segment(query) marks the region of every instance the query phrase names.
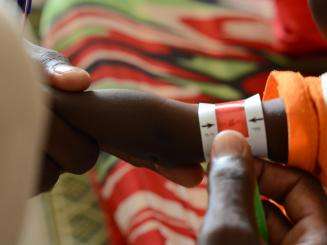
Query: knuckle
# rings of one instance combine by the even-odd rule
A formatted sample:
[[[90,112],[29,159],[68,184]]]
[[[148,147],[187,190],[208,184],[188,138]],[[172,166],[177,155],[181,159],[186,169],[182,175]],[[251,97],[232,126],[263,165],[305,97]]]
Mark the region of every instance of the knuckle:
[[[68,60],[59,53],[55,51],[47,49],[40,55],[39,59],[40,63],[48,67],[53,67],[59,64],[65,64],[69,63]]]
[[[248,178],[248,172],[247,168],[243,166],[244,159],[240,156],[225,156],[227,157],[222,157],[218,160],[217,161],[213,161],[213,164],[211,164],[210,173],[210,177],[213,178],[221,178],[233,180],[247,180]]]
[[[33,44],[25,40],[24,44],[31,58],[37,61],[43,65],[48,67],[51,62],[51,66],[64,63],[64,64],[68,63],[68,60],[62,55],[56,51],[42,47]]]

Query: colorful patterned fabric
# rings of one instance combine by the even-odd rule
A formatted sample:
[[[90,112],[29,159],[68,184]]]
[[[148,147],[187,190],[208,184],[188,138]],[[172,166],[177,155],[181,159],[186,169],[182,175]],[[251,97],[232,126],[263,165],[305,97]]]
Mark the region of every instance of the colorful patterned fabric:
[[[200,227],[202,223],[202,218],[206,210],[207,200],[206,184],[205,180],[198,186],[192,189],[188,189],[173,183],[158,175],[151,171],[134,167],[122,161],[118,161],[114,168],[102,180],[94,173],[92,175],[108,225],[108,231],[112,244],[194,244]]]
[[[184,0],[50,0],[45,9],[42,22],[42,32],[45,46],[59,50],[70,59],[72,63],[88,70],[91,74],[94,81],[91,89],[108,88],[120,88],[137,89],[188,102],[215,102],[239,99],[263,91],[267,76],[271,70],[298,70],[305,74],[320,74],[327,70],[325,49],[315,43],[308,32],[305,47],[311,48],[291,50],[292,44],[301,43],[297,35],[275,35],[282,33],[297,33],[294,28],[285,22],[277,22],[281,19],[271,19],[198,1]],[[194,244],[206,206],[206,197],[205,182],[193,189],[187,189],[170,182],[147,170],[136,168],[107,154],[103,153],[92,176],[102,207],[105,212],[108,226],[114,244]],[[319,54],[314,52],[319,49]]]

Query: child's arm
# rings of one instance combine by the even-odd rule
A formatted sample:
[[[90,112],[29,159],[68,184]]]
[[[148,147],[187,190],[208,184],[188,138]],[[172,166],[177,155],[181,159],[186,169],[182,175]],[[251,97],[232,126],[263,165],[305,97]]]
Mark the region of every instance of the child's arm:
[[[147,166],[154,163],[166,166],[196,165],[204,161],[198,116],[198,106],[194,104],[188,104],[137,91],[121,90],[101,90],[76,94],[57,92],[53,93],[54,110],[70,124],[95,138],[99,142],[101,149],[117,156],[134,164]],[[282,100],[272,100],[265,103],[263,107],[265,118],[269,152],[269,157],[274,160],[281,161],[287,160],[287,127],[283,104]]]
[[[76,94],[57,92],[54,93],[54,111],[60,115],[69,123],[95,138],[99,143],[102,150],[106,151],[135,164],[161,163],[161,164],[173,166],[177,164],[182,165],[199,164],[203,159],[200,131],[197,116],[197,105],[181,103],[173,100],[169,100],[153,95],[136,91],[122,90],[99,90],[99,91]]]

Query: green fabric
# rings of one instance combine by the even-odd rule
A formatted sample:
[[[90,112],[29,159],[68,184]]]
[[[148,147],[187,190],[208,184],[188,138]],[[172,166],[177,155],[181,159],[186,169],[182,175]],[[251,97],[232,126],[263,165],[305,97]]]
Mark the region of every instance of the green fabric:
[[[242,98],[242,93],[238,90],[230,86],[222,84],[214,84],[202,82],[200,84],[199,82],[188,79],[187,80],[175,77],[170,76],[164,78],[169,81],[172,84],[186,87],[191,86],[198,87],[201,91],[201,93],[208,95],[226,100],[237,100]]]
[[[196,1],[188,0],[54,0],[47,1],[44,7],[44,11],[47,15],[43,15],[41,27],[41,34],[44,35],[51,25],[54,20],[68,9],[72,8],[73,6],[77,6],[84,3],[91,4],[102,5],[105,7],[116,10],[117,12],[121,12],[139,21],[152,22],[153,20],[147,16],[144,12],[142,7],[149,5],[161,5],[162,7],[169,6],[177,5],[189,10],[190,11],[194,10],[199,11],[211,11],[214,7],[211,5],[207,5]]]
[[[181,64],[185,65],[186,67],[195,69],[195,70],[203,72],[216,78],[221,79],[228,81],[237,79],[237,78],[249,73],[250,72],[254,72],[257,68],[257,64],[253,62],[248,61],[234,60],[235,61],[227,60],[229,61],[223,60],[211,59],[199,56],[191,60],[181,61]],[[232,70],[233,72],[229,72]]]
[[[109,169],[113,167],[116,163],[117,159],[117,157],[108,154],[104,152],[101,152],[97,162],[100,163],[96,165],[96,176],[98,181],[100,182],[104,182],[107,175]]]
[[[93,28],[85,28],[76,32],[72,33],[68,38],[67,36],[64,40],[60,40],[54,45],[54,49],[58,51],[64,50],[70,46],[74,45],[75,42],[83,38],[85,38],[89,36],[105,36],[105,29],[104,29],[100,27],[95,27]]]
[[[258,227],[259,231],[261,236],[265,242],[268,242],[269,237],[267,227],[264,209],[261,200],[258,185],[256,185],[255,190],[254,198],[255,214]]]

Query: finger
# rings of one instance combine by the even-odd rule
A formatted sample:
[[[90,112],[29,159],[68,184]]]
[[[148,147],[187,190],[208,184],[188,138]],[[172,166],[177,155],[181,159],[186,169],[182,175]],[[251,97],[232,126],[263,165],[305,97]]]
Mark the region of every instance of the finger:
[[[295,223],[307,216],[314,214],[320,217],[327,217],[327,213],[326,209],[327,205],[327,201],[326,196],[322,187],[316,179],[309,174],[303,171],[279,165],[257,160],[256,162],[257,173],[259,177],[259,186],[261,194],[265,195],[281,204],[285,207],[287,214],[291,219]]]
[[[58,180],[60,175],[62,172],[61,168],[58,165],[50,156],[46,154],[43,158],[43,160],[41,163],[39,175],[39,180],[38,184],[37,193],[49,191],[55,185]]]
[[[44,72],[47,77],[49,84],[50,85],[58,89],[66,91],[75,92],[83,91],[89,87],[91,82],[90,75],[84,70],[80,68],[70,65],[67,59],[57,52],[52,50],[41,47],[33,44],[25,40],[25,45],[31,57],[37,62],[41,65]]]
[[[202,168],[200,164],[198,165],[185,166],[169,167],[164,167],[160,165],[156,165],[154,169],[154,171],[155,171],[166,178],[178,184],[182,185],[186,187],[193,187],[197,185],[202,181],[204,173]]]
[[[214,141],[209,176],[209,207],[205,216],[204,224],[201,232],[200,239],[200,244],[257,244],[259,243],[254,211],[254,201],[255,177],[249,146],[243,136],[238,133],[231,131],[225,131],[217,136]]]
[[[81,174],[91,169],[94,165],[97,159],[99,151],[97,143],[93,139],[67,124],[60,118],[56,114],[51,114],[50,131],[49,129],[48,138],[46,152],[60,165],[65,172],[69,172],[77,174]]]
[[[290,230],[292,226],[288,219],[286,218],[276,205],[275,205],[268,201],[266,201],[262,204],[264,204],[267,228],[269,231],[269,244],[281,244],[283,239]]]
[[[84,70],[80,68],[65,64],[61,64],[53,65],[52,63],[47,65],[45,71],[50,85],[58,89],[66,91],[74,92],[78,92],[86,90],[90,86],[91,82],[91,78],[89,74]]]

